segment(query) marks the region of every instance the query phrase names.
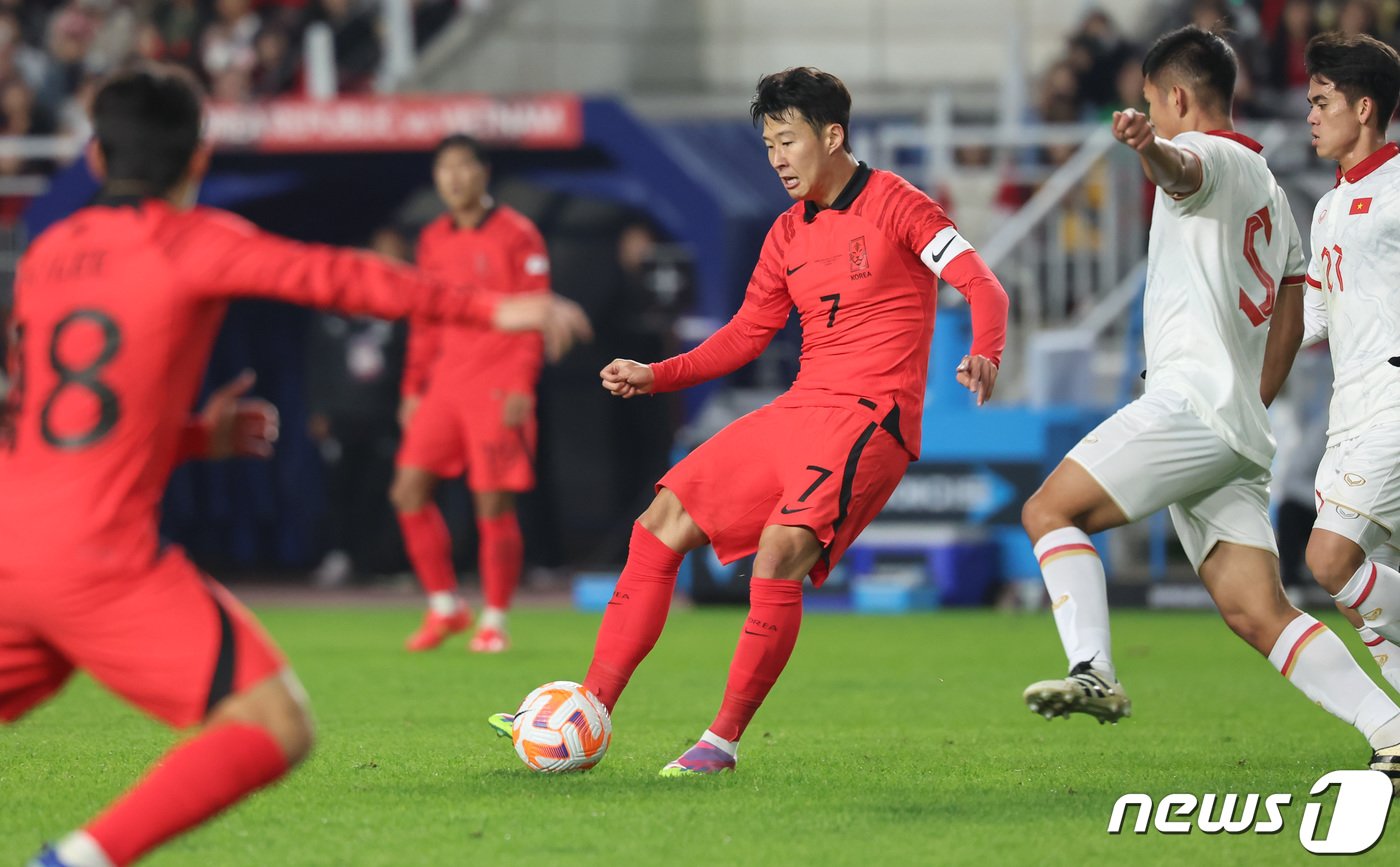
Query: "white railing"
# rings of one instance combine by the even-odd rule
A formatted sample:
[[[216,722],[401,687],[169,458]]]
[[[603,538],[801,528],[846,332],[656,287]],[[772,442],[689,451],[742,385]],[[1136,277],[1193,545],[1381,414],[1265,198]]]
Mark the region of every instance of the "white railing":
[[[1024,332],[1067,324],[1096,306],[1134,267],[1145,251],[1146,219],[1142,196],[1142,176],[1135,157],[1115,143],[1106,124],[1018,126],[932,124],[887,126],[873,136],[873,160],[921,182],[936,197],[967,171],[995,173],[1002,183],[1034,193],[1015,212],[974,221],[988,226],[983,237],[971,239],[1013,296],[1012,322]],[[990,165],[970,169],[960,166],[956,154],[974,149],[994,152]],[[1047,166],[1035,159],[1042,150],[1051,148],[1074,149],[1059,165]],[[996,209],[994,202],[961,202],[954,194],[953,215],[960,222],[970,209]],[[936,100],[930,114],[944,113],[944,106]]]

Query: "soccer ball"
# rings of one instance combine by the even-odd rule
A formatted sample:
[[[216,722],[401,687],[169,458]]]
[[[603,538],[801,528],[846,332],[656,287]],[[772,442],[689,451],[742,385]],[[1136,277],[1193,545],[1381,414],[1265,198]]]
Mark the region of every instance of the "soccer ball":
[[[602,760],[610,744],[612,727],[609,713],[600,700],[580,684],[568,681],[554,681],[537,688],[526,697],[515,714],[513,722],[513,743],[520,758],[532,771],[556,773],[589,769]]]

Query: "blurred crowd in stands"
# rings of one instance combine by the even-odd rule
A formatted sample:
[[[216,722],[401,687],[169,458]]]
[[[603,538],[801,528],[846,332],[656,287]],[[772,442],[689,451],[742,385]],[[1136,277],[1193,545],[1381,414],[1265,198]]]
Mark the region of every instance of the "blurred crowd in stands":
[[[295,92],[301,88],[301,44],[307,26],[322,21],[332,30],[341,92],[363,91],[370,86],[381,57],[380,3],[375,0],[0,0],[0,136],[87,131],[84,108],[98,78],[132,57],[179,63],[198,75],[215,99],[243,101]],[[457,0],[413,0],[414,28],[420,41],[440,26],[457,10]]]
[[[1236,49],[1240,64],[1235,110],[1239,118],[1299,118],[1306,113],[1307,76],[1304,67],[1304,46],[1318,32],[1336,30],[1352,34],[1366,33],[1400,48],[1400,0],[1191,0],[1169,6],[1144,32],[1155,34],[1189,23],[1223,34]],[[1091,11],[1067,41],[1063,54],[1042,75],[1035,105],[1035,119],[1049,123],[1102,120],[1120,107],[1141,105],[1141,63],[1147,44],[1126,37],[1107,10]]]

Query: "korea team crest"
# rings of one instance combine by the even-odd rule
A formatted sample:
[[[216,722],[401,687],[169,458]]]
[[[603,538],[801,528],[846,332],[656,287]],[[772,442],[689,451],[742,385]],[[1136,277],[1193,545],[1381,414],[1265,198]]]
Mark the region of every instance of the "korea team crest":
[[[865,271],[869,268],[868,253],[864,236],[860,236],[851,240],[848,246],[851,272]]]

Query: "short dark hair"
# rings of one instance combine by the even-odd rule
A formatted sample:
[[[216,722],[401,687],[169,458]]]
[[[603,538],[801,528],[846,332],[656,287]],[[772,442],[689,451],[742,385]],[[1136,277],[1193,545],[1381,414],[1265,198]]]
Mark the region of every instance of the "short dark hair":
[[[1237,64],[1235,52],[1222,36],[1193,25],[1188,25],[1163,35],[1152,46],[1143,59],[1142,70],[1144,77],[1159,85],[1164,77],[1177,76],[1180,82],[1204,101],[1227,113],[1231,110],[1237,74]]]
[[[483,145],[478,139],[470,135],[462,133],[454,133],[443,138],[434,149],[433,158],[434,164],[448,149],[461,148],[470,152],[476,161],[485,167],[489,168],[491,163]]]
[[[1400,91],[1400,56],[1393,47],[1369,35],[1346,35],[1336,32],[1319,34],[1309,41],[1305,50],[1305,68],[1308,76],[1327,80],[1352,103],[1363,97],[1370,97],[1375,103],[1375,114],[1379,131],[1384,133],[1395,110]]]
[[[761,125],[763,119],[782,120],[790,112],[796,112],[819,133],[828,124],[838,124],[845,134],[844,148],[848,153],[852,150],[849,135],[851,95],[844,83],[835,76],[812,67],[794,67],[782,71],[762,76],[759,80],[750,107],[750,115],[755,126]]]
[[[202,120],[202,98],[197,84],[190,75],[174,68],[151,65],[141,65],[116,73],[101,86],[94,98],[92,115],[95,137],[106,163],[107,182],[120,181],[140,188],[144,195],[162,196],[171,191],[186,173],[200,140]]]

